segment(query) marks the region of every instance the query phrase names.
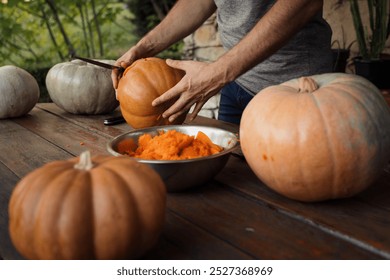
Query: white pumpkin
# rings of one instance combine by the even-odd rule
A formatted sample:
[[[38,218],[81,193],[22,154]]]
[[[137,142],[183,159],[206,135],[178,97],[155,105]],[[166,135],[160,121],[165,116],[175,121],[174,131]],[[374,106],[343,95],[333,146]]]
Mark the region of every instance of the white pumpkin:
[[[58,106],[68,112],[74,114],[103,114],[111,112],[120,105],[116,99],[111,77],[111,70],[107,69],[77,59],[72,61],[56,64],[50,69],[46,77],[46,86],[51,99]],[[115,61],[107,60],[98,60],[112,65]]]
[[[8,65],[0,67],[0,119],[19,117],[24,115],[31,111],[31,110],[39,100],[40,92],[38,84],[36,80],[30,73],[23,69],[12,65]]]

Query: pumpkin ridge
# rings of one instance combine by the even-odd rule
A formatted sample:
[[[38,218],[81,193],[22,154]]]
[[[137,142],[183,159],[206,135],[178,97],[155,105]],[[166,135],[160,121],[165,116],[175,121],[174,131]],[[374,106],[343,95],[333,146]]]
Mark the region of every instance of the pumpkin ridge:
[[[142,110],[140,110],[139,109],[139,114],[136,114],[138,110],[134,108],[129,108],[131,112],[131,115],[142,116],[147,112],[149,112],[147,116],[155,115],[154,108],[151,104],[147,104],[149,108],[145,108],[145,105],[141,103],[142,102],[138,99],[141,97],[137,96],[133,97],[133,95],[131,94],[123,94],[123,99],[127,100],[124,102],[133,102],[138,106],[142,105]],[[148,81],[147,84],[143,84],[144,87],[147,87],[149,93],[144,95],[151,95],[155,97],[153,98],[157,98],[159,95],[158,91],[155,85],[155,82],[150,81],[148,78],[148,73],[139,69],[135,69],[134,71],[137,71],[136,75],[132,75],[134,76],[133,81],[137,80],[140,84],[144,83],[141,81]],[[124,109],[123,106],[120,108]],[[134,72],[131,73],[134,74]]]
[[[102,102],[106,101],[106,97],[103,92],[104,91],[98,91],[96,99],[99,101],[97,102],[90,102],[94,109],[93,110],[94,113],[98,112],[99,108],[99,104],[102,104]],[[95,73],[95,80],[98,81],[96,82],[104,87],[106,87],[105,86],[102,80],[102,76],[108,77],[106,79],[111,79],[108,76],[108,72],[102,71],[102,73]],[[115,96],[115,91],[113,93]],[[105,70],[107,69],[103,69],[101,70]]]
[[[17,79],[11,79],[11,82],[9,84],[11,85],[13,93],[14,92],[18,91],[17,90],[17,86],[16,83],[18,80],[21,81],[23,80],[19,72],[17,75]],[[13,103],[10,107],[12,108],[16,106],[11,106],[14,105]],[[18,113],[19,115],[19,112]]]
[[[78,68],[75,70],[76,74],[74,75],[63,84],[65,85],[60,85],[61,91],[61,93],[63,89],[68,89],[70,88],[72,92],[73,90],[74,80],[77,74],[77,72]],[[71,69],[70,65],[64,65],[61,67],[59,67],[58,71],[57,69],[56,81],[61,80],[62,72],[63,71],[68,71],[67,68]],[[56,102],[59,102],[61,106],[61,108],[65,110],[67,101],[62,99],[63,98],[58,98],[58,96],[56,96],[56,100],[59,100]],[[73,103],[74,105],[74,98],[73,94],[69,94],[69,91],[64,91],[68,98],[70,99],[72,105]],[[71,109],[74,110],[76,109]]]
[[[160,80],[159,83],[163,83],[163,87],[166,89],[170,89],[170,84],[176,84],[175,79],[176,81],[176,74],[171,67],[166,64],[165,60],[164,59],[164,63],[160,63],[155,65],[159,68],[158,69],[157,71],[159,71],[163,73],[165,72],[169,72],[170,75],[165,75],[165,77]]]
[[[85,193],[87,193],[87,195],[82,195],[88,200],[84,199],[82,204],[87,204],[88,202],[89,209],[84,212],[91,213],[92,213],[89,218],[90,223],[86,223],[88,225],[87,232],[88,230],[87,236],[90,238],[85,238],[85,237],[82,239],[83,243],[83,247],[85,247],[85,243],[87,243],[89,248],[87,251],[88,253],[84,256],[83,254],[83,257],[90,259],[90,258],[95,256],[95,249],[92,237],[93,238],[95,234],[95,229],[93,221],[94,220],[93,209],[93,204],[92,200],[93,198],[92,194],[93,190],[92,183],[93,179],[92,174],[93,173],[89,170],[82,172],[79,171],[77,173],[76,171],[77,177],[85,177],[85,181],[86,183],[81,186],[77,186],[72,185],[73,189],[82,187],[86,189]],[[83,179],[74,179],[77,183]],[[84,222],[81,226],[85,227],[85,223]],[[70,211],[66,211],[64,212],[68,212]],[[91,253],[88,252],[93,252]]]
[[[300,115],[302,112],[300,104],[304,97],[306,100],[306,96],[309,95],[313,96],[312,92],[308,92],[304,95],[301,94],[303,93],[299,91],[297,97],[297,104],[296,108],[300,108],[296,110],[295,118],[297,120],[295,121],[296,127],[296,131],[298,131],[297,136],[297,140],[295,140],[299,143],[301,143],[301,134],[300,136],[299,129],[299,125]],[[303,161],[299,159],[299,166],[300,174],[301,178],[305,178],[301,181],[307,181],[304,179],[308,176],[305,176],[305,170],[306,170],[303,166]],[[306,183],[301,185],[305,190],[306,192],[310,193],[310,197],[312,195],[312,191],[309,185],[308,187]],[[297,147],[299,154],[299,158],[302,159],[301,144]]]
[[[339,86],[339,90],[345,93],[350,97],[354,99],[357,103],[359,103],[367,114],[367,115],[370,119],[370,123],[371,123],[374,125],[376,133],[381,131],[381,127],[379,127],[375,117],[372,113],[366,102],[363,102],[359,96],[357,96],[352,92],[349,91],[347,87],[346,89],[345,86]],[[379,141],[374,144],[377,145],[379,144],[379,149],[380,151],[384,151],[384,145],[383,141]],[[377,106],[375,107],[379,107],[381,106]],[[372,102],[372,100],[369,101]]]
[[[148,79],[149,75],[148,74],[145,70],[142,69],[142,71],[140,70],[138,70],[137,76],[140,76],[136,78],[140,80],[147,80],[148,82],[149,87],[148,89],[149,91],[153,90],[153,94],[155,97],[156,99],[159,95],[158,91],[156,88],[156,84],[157,82],[155,76],[152,80]],[[152,69],[151,74],[153,71]],[[152,106],[151,103],[150,106]]]
[[[152,222],[147,216],[145,219],[144,213],[140,214],[140,209],[142,209],[142,205],[138,202],[141,201],[145,202],[145,194],[151,194],[150,197],[153,198],[153,204],[164,204],[165,209],[165,199],[164,201],[160,199],[163,195],[165,197],[166,190],[158,185],[155,185],[153,190],[148,189],[144,189],[142,193],[136,193],[129,188],[127,188],[131,194],[135,203],[134,204],[137,211],[137,221],[138,227],[143,228],[137,232],[143,232],[148,234],[141,235],[137,234],[138,243],[140,248],[145,248],[145,251],[150,249],[151,245],[155,244],[155,239],[157,235],[156,231],[159,227],[158,225],[156,228],[156,223],[164,219],[156,218],[156,212],[152,216]],[[125,163],[130,159],[125,157],[123,158],[117,158],[117,167],[113,164],[103,167],[110,170],[118,176],[125,182],[129,182],[129,175],[126,171]],[[136,174],[145,174],[144,179],[155,175],[162,183],[160,176],[155,172],[147,174],[146,166],[142,164],[137,162],[132,163],[139,167]],[[159,192],[158,196],[154,195],[155,192]],[[138,249],[134,251],[140,251]]]
[[[362,106],[367,113],[367,116],[369,116],[371,121],[375,126],[375,130],[377,131],[381,131],[381,129],[378,125],[376,121],[376,119],[372,114],[370,109],[366,103],[367,102],[363,102],[358,96],[354,95],[354,93],[349,91],[347,87],[346,89],[343,85],[339,85],[337,89],[340,91],[344,92],[347,96],[352,98]],[[382,146],[380,150],[384,150]],[[379,141],[381,145],[383,144],[381,143],[383,142]],[[328,87],[331,88],[331,86]],[[372,102],[372,100],[369,101]]]
[[[268,161],[267,165],[269,166],[270,174],[271,172],[272,180],[277,184],[277,188],[279,189],[281,185],[281,182],[280,182],[275,174],[275,168],[273,164],[272,164]],[[277,102],[275,107],[272,109],[269,110],[271,111],[276,111],[278,107],[281,107],[282,102]],[[276,116],[276,114],[272,114],[271,116],[272,117],[268,116],[269,119],[270,117],[270,123],[274,123],[272,121]],[[269,155],[270,153],[268,145],[265,148],[266,152],[266,154]],[[269,143],[269,141],[266,142]]]
[[[157,67],[158,68],[157,71],[160,71],[164,73],[168,73],[162,77],[161,75],[159,82],[165,90],[164,91],[160,96],[173,87],[171,85],[175,86],[177,84],[176,79],[176,75],[175,71],[171,67],[166,64],[158,64]],[[172,99],[170,99],[171,104],[173,103]]]
[[[42,245],[36,243],[40,240],[42,233],[45,234],[46,230],[42,228],[41,224],[45,224],[47,223],[46,219],[43,223],[40,217],[46,218],[47,214],[46,212],[47,208],[43,206],[46,202],[46,197],[52,197],[51,193],[52,191],[52,185],[57,185],[57,181],[65,177],[67,182],[73,180],[73,176],[70,176],[73,170],[67,170],[67,167],[63,167],[58,171],[52,173],[52,178],[50,183],[46,185],[40,196],[39,200],[36,204],[34,216],[34,229],[38,226],[38,230],[33,231],[33,239],[32,245],[36,248],[36,246],[41,247]],[[61,242],[59,239],[60,229],[59,225],[61,220],[59,218],[55,223],[50,225],[51,236],[53,236],[51,245],[50,254],[49,254],[51,258],[63,258],[63,256],[53,255],[53,247],[61,248]],[[55,212],[61,213],[62,211],[64,200],[61,204],[56,206]],[[65,193],[62,197],[66,197],[66,193],[69,192],[69,187],[64,187]],[[53,208],[50,208],[50,216],[54,215],[53,214]],[[37,255],[40,260],[43,256]],[[61,184],[61,186],[65,186],[68,184]],[[33,251],[37,252],[36,249]],[[57,186],[56,190],[59,188]],[[60,252],[62,250],[57,250]]]
[[[80,67],[76,67],[75,74],[69,79],[69,83],[67,84],[67,88],[69,88],[70,87],[72,92],[73,92],[75,88],[79,88],[78,90],[80,90],[80,88],[81,85],[77,83],[79,81],[79,77],[83,77],[85,76],[82,71],[83,70],[82,67],[78,66]],[[71,93],[70,96],[70,100],[71,100],[70,104],[71,104],[76,108],[72,109],[76,112],[78,112],[80,103],[78,102],[77,97],[76,95]],[[71,66],[70,65],[67,67],[71,69]],[[84,92],[83,96],[85,96],[86,93]],[[69,97],[69,93],[67,93],[68,95]]]
[[[133,256],[135,252],[139,250],[139,248],[130,247],[130,244],[140,244],[136,241],[141,239],[139,233],[144,231],[144,227],[140,228],[144,225],[140,222],[139,204],[134,194],[128,186],[128,181],[123,176],[117,169],[112,167],[113,164],[111,160],[108,166],[101,164],[97,176],[93,176],[93,178],[99,177],[99,175],[104,169],[114,182],[115,179],[118,184],[114,184],[120,187],[120,192],[126,192],[128,195],[123,197],[131,197],[131,203],[127,206],[131,206],[131,211],[127,211],[132,218],[134,224],[136,222],[135,228],[140,229],[136,231],[130,229],[130,227],[126,229],[128,234],[126,244],[120,247],[126,250],[123,251],[122,258],[130,255]],[[95,228],[97,223],[98,217],[97,219],[96,211],[94,211],[93,219],[94,223]],[[93,236],[94,247],[97,248],[99,247],[99,242],[97,241],[95,236]],[[105,194],[107,196],[112,196],[113,192],[109,187]],[[92,204],[95,209],[96,203],[94,199]],[[94,255],[98,258],[100,257],[97,254]],[[95,192],[96,188],[92,190]],[[96,170],[90,172],[96,172]],[[118,250],[118,248],[115,249]]]
[[[380,96],[380,99],[384,98],[383,97],[378,88],[372,84],[367,84],[367,81],[365,84],[364,81],[361,79],[357,80],[359,81],[354,82],[355,86],[357,84],[361,87],[369,87],[370,94],[365,95],[368,96],[370,100],[370,102],[375,103],[377,109],[381,109],[385,108],[389,110],[386,111],[389,112],[390,108],[389,106],[379,106],[380,103],[383,103],[379,101],[378,98],[373,98],[374,95]],[[352,82],[351,83],[352,85]]]
[[[25,204],[26,200],[29,196],[29,192],[32,190],[28,188],[27,182],[30,184],[35,185],[35,182],[40,179],[38,175],[34,174],[29,174],[25,177],[26,179],[18,183],[17,187],[13,190],[13,194],[10,200],[9,204],[9,208],[10,221],[11,219],[15,222],[10,223],[10,231],[20,232],[17,234],[25,237],[26,234],[19,229],[23,223],[24,223],[24,219],[14,218],[14,213],[13,209],[23,209],[21,205]],[[26,256],[32,259],[38,259],[38,257],[35,253],[35,249],[30,249]],[[30,208],[30,213],[35,221],[36,206],[36,202],[33,209]],[[34,244],[34,237],[30,235],[29,242],[27,242],[33,246]],[[19,246],[24,247],[24,244],[20,245],[19,243],[14,245],[19,249]],[[35,213],[31,213],[32,210]],[[25,238],[22,239],[25,241]],[[32,255],[28,254],[32,253]]]
[[[75,169],[69,171],[76,174],[72,175],[71,182],[72,182],[71,186],[66,188],[66,191],[63,197],[60,211],[61,215],[57,215],[60,222],[64,215],[69,215],[69,206],[65,211],[63,210],[68,203],[73,206],[80,207],[79,197],[81,195],[83,200],[82,205],[84,211],[82,216],[89,212],[89,218],[93,217],[92,210],[92,202],[91,197],[92,189],[91,185],[92,179],[92,174],[88,171],[82,171]],[[68,252],[62,248],[61,253],[64,253],[61,257],[65,259],[78,258],[89,259],[94,256],[94,246],[92,238],[85,238],[85,236],[78,231],[77,234],[73,235],[71,239],[68,238],[64,239],[63,236],[69,237],[69,228],[80,226],[84,228],[87,236],[94,236],[94,227],[93,223],[78,220],[70,223],[66,223],[64,228],[60,230],[59,240],[63,245],[62,241],[70,243],[64,245],[67,247],[74,247],[76,243],[74,240],[78,241],[76,246],[88,247],[84,252],[93,252],[92,254],[84,255],[65,254]],[[79,189],[79,195],[77,196],[74,195],[74,189]],[[73,215],[79,217],[79,213],[73,213]],[[86,206],[90,206],[85,211]],[[74,252],[73,248],[70,251]],[[83,184],[80,183],[81,180]]]
[[[333,144],[330,140],[330,131],[331,127],[326,120],[326,119],[322,110],[322,105],[321,107],[319,99],[316,94],[311,94],[311,96],[313,100],[322,121],[322,127],[324,128],[327,144],[326,146],[330,149],[329,150],[331,157],[332,162],[333,162],[331,175],[332,179],[332,183],[330,187],[332,196],[334,196],[335,192],[335,187],[337,186],[336,181],[337,183],[337,175],[336,177],[338,165],[337,167],[337,165],[335,148]],[[322,91],[324,91],[325,87],[322,87]]]
[[[42,194],[48,189],[47,182],[42,180],[41,175],[42,173],[38,170],[37,172],[28,174],[21,182],[19,182],[10,202],[10,212],[15,211],[12,209],[17,209],[21,207],[21,204],[25,204],[28,203],[34,207],[29,209],[30,211],[31,219],[34,226],[38,218],[39,205],[42,200]],[[29,242],[27,246],[32,248],[27,250],[27,254],[24,256],[33,259],[38,259],[41,257],[36,253],[35,246],[35,229],[31,235],[27,232],[29,235]],[[60,165],[56,166],[58,162],[53,162],[48,164],[50,166],[54,166],[55,169],[51,170],[50,171],[46,178],[50,178],[50,176],[54,176],[62,172],[65,168]],[[31,201],[30,197],[32,192],[36,192],[36,188],[31,188],[28,186],[36,186],[37,182],[39,183],[39,186],[44,186],[38,196],[36,201]],[[19,235],[25,236],[27,231],[20,229],[15,229],[12,223],[11,232],[19,231]],[[16,244],[18,248],[19,246],[24,247],[24,244]],[[12,219],[15,220],[18,218],[13,218],[14,214],[13,212]],[[49,181],[52,179],[47,179],[45,180]],[[19,195],[16,191],[20,191]],[[21,223],[24,223],[23,219]]]
[[[93,165],[92,169],[89,170],[90,183],[89,186],[90,193],[88,196],[90,199],[90,207],[91,215],[90,217],[92,221],[90,225],[91,232],[90,233],[91,238],[89,239],[91,243],[91,247],[90,247],[92,252],[93,258],[97,259],[97,253],[95,241],[96,232],[97,230],[95,216],[95,208],[96,206],[94,202],[94,178],[92,174],[92,170],[96,168],[97,168],[98,164],[94,163],[91,158],[91,161]]]
[[[375,116],[373,116],[370,109],[366,103],[366,102],[362,101],[361,96],[359,95],[355,95],[352,90],[352,92],[343,84],[334,83],[329,85],[326,88],[322,89],[327,91],[331,89],[331,93],[337,92],[338,96],[344,96],[343,98],[349,99],[348,98],[354,99],[355,103],[361,104],[360,105],[363,110],[369,118],[371,124],[374,124],[376,132],[380,131],[377,124]],[[357,153],[357,158],[361,158],[361,157],[365,158],[361,154],[359,149],[358,149],[354,152]],[[357,160],[353,163],[358,165],[358,169],[361,170],[360,164],[361,160]],[[381,142],[383,141],[378,141],[380,146],[379,150],[383,151],[383,146],[385,145]],[[333,186],[337,186],[337,179],[332,187],[332,191],[333,190]],[[362,133],[361,134],[365,135],[364,130],[360,130],[358,131]],[[343,111],[339,109],[338,110],[337,105],[333,105],[336,106],[337,112]],[[337,196],[340,191],[339,189],[338,192],[333,194]],[[336,163],[337,162],[333,159],[334,164],[333,167]],[[375,145],[379,144],[376,141]],[[348,142],[351,143],[352,145],[352,142]],[[334,86],[337,85],[337,87]]]

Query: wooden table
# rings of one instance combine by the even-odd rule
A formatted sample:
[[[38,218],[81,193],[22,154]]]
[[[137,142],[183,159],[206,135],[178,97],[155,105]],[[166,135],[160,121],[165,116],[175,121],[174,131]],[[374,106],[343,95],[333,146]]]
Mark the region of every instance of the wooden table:
[[[381,178],[369,189],[353,198],[317,203],[301,203],[282,197],[266,187],[252,172],[243,158],[233,155],[220,173],[206,185],[186,192],[168,194],[166,221],[163,233],[156,247],[144,257],[148,259],[390,259],[390,174],[389,169],[383,171]],[[75,156],[88,149],[94,154],[106,154],[106,144],[110,139],[132,129],[126,124],[106,126],[102,122],[108,115],[94,116],[81,116],[68,114],[53,104],[40,103],[25,117],[0,121],[0,256],[4,259],[21,259],[9,239],[7,227],[8,223],[7,207],[11,192],[18,180],[29,172],[50,161],[66,159]],[[215,126],[238,132],[237,126],[206,118],[198,117],[193,123]]]

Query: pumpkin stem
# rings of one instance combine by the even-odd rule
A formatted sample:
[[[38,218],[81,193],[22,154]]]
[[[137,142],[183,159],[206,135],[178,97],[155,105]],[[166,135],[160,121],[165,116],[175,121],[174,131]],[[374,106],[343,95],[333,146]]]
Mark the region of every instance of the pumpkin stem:
[[[93,168],[93,164],[91,158],[91,154],[89,150],[82,152],[79,159],[79,162],[74,165],[74,167],[75,169],[86,170],[86,171],[91,169]]]
[[[312,78],[308,77],[302,77],[298,79],[298,82],[299,92],[306,93],[311,93],[318,89],[319,87],[317,83]]]

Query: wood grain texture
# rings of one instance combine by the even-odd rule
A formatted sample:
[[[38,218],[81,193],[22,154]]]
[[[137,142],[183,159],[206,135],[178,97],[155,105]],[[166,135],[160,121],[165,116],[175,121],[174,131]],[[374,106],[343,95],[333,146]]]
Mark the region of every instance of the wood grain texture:
[[[299,220],[316,227],[335,236],[380,256],[384,258],[390,258],[390,217],[388,208],[390,196],[386,195],[389,191],[390,175],[384,172],[381,178],[365,192],[351,198],[313,203],[304,203],[295,201],[281,196],[270,189],[259,180],[249,168],[245,167],[246,163],[245,161],[232,157],[227,165],[216,178],[234,191],[243,193],[255,200],[262,201],[267,204],[272,208],[289,216],[293,219]],[[242,180],[234,180],[239,175]]]
[[[10,239],[8,229],[8,210],[9,200],[12,192],[19,179],[14,173],[1,163],[0,164],[0,225],[0,257],[3,259],[20,259],[21,257],[18,253],[14,248]]]

